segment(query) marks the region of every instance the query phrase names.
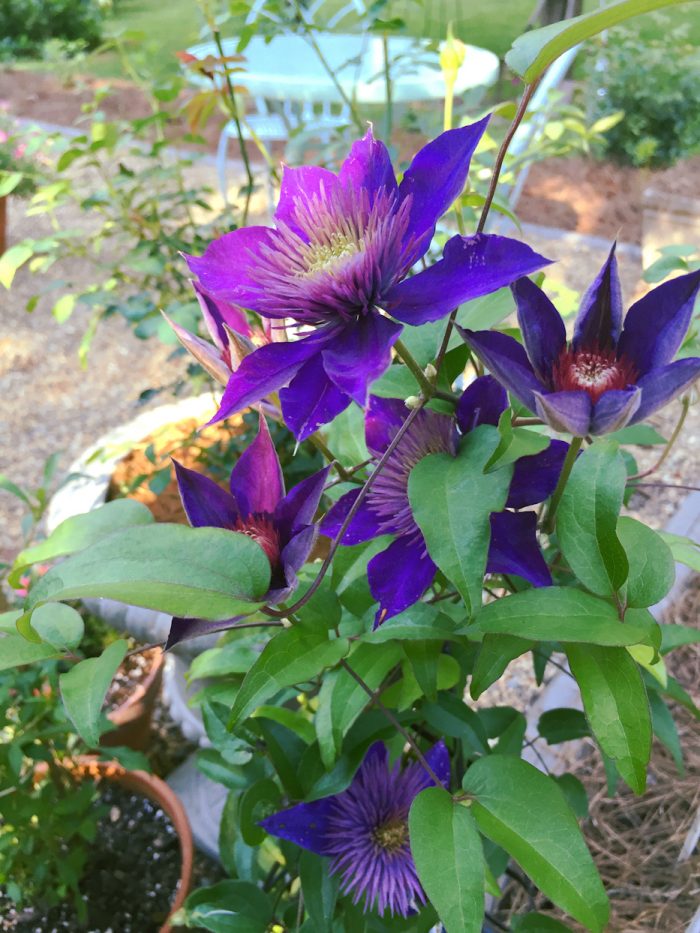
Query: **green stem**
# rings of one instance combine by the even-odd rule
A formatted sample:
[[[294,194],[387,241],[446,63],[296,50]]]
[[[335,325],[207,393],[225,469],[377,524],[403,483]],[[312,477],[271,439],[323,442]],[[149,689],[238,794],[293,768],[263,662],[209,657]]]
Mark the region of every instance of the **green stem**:
[[[386,34],[382,35],[383,56],[386,97],[385,126],[385,135],[387,144],[390,143],[393,126],[393,113],[392,84],[389,53],[388,38]]]
[[[549,507],[543,523],[543,530],[549,534],[553,532],[556,513],[562,496],[574,464],[582,445],[583,441],[583,437],[573,437],[566,456],[557,485],[551,499]]]
[[[432,398],[435,394],[435,387],[426,376],[423,370],[403,342],[399,338],[394,344],[394,349],[397,355],[412,373],[419,385],[423,394],[426,399]]]
[[[669,439],[661,455],[654,465],[645,471],[632,475],[627,478],[627,483],[646,477],[654,473],[663,465],[680,434],[687,416],[690,405],[690,400],[687,395],[682,401],[682,412],[672,434]]]
[[[446,79],[445,84],[444,113],[443,125],[444,131],[452,129],[453,117],[454,83],[455,83],[454,79]]]
[[[254,182],[245,140],[243,135],[236,96],[229,70],[224,60],[225,55],[219,30],[214,28],[213,35],[217,49],[222,60],[226,82],[228,106],[236,128],[236,132],[247,177],[247,188],[242,220],[242,226],[247,223]]]

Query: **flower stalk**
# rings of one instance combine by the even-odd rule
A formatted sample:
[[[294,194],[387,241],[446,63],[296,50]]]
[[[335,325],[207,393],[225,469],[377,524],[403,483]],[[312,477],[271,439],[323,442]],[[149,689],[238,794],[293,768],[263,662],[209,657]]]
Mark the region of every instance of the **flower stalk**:
[[[573,437],[567,453],[557,485],[550,501],[549,507],[543,523],[543,530],[550,535],[553,532],[556,513],[562,496],[574,464],[582,445],[583,441],[583,437]]]

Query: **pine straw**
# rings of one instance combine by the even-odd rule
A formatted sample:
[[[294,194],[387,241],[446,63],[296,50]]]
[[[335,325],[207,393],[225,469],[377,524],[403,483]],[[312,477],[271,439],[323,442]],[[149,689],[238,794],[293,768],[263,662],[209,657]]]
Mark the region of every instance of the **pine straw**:
[[[611,901],[610,933],[685,933],[700,903],[700,852],[697,845],[689,859],[679,863],[678,858],[700,811],[700,724],[684,709],[674,706],[672,711],[677,724],[685,761],[685,772],[681,777],[668,751],[655,741],[646,793],[638,798],[622,783],[616,796],[608,797],[604,770],[598,753],[594,751],[579,767],[577,775],[584,783],[588,792],[590,817],[583,824],[584,833]],[[537,909],[561,920],[577,931],[584,929],[558,912],[540,895],[533,896],[523,886],[510,881],[495,917],[505,923],[514,915]],[[700,645],[682,647],[667,657],[669,670],[697,702],[700,679]],[[695,626],[699,626],[700,578],[696,578],[684,592],[665,620]]]

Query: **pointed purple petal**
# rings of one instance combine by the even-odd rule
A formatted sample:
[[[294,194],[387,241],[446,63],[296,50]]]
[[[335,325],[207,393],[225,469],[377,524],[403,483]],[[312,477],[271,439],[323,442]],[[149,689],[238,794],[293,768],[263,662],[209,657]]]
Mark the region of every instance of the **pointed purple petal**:
[[[220,349],[228,347],[228,336],[224,328],[224,323],[237,333],[247,337],[251,336],[252,331],[245,313],[238,307],[230,302],[218,299],[208,293],[196,280],[192,284],[198,300],[206,326],[212,338]]]
[[[312,434],[322,425],[330,422],[351,404],[351,398],[339,390],[326,374],[319,353],[301,367],[288,387],[280,391],[280,401],[285,422],[298,440],[303,441]]]
[[[368,385],[382,375],[391,363],[391,348],[402,332],[403,327],[373,311],[348,325],[324,348],[322,354],[324,371],[342,393],[350,396],[363,409],[367,403]]]
[[[366,444],[370,452],[375,455],[380,455],[384,453],[395,435],[408,416],[409,412],[403,400],[370,396],[368,407],[365,418],[365,436]]]
[[[593,407],[591,427],[591,434],[596,435],[608,433],[621,429],[628,424],[641,403],[642,393],[639,387],[634,386],[624,390],[611,390],[603,393]]]
[[[553,304],[543,291],[528,278],[521,278],[511,286],[517,306],[518,321],[527,353],[535,373],[541,381],[546,382],[550,379],[552,368],[566,345],[566,330],[564,322]]]
[[[342,544],[349,545],[363,543],[384,533],[381,529],[383,524],[381,519],[364,500],[345,533]],[[331,508],[323,519],[320,526],[321,533],[330,538],[335,538],[339,531],[347,515],[361,492],[359,488],[342,496]]]
[[[327,466],[295,485],[277,505],[274,512],[274,520],[283,540],[287,540],[300,529],[313,521],[328,477],[330,466]]]
[[[284,483],[278,457],[271,438],[265,417],[260,415],[258,434],[255,439],[242,454],[233,468],[230,478],[230,490],[241,510],[247,514],[253,512],[262,512],[273,513],[278,503],[284,495]]]
[[[497,331],[471,331],[457,326],[458,332],[499,382],[531,410],[535,410],[535,393],[546,389],[535,376],[523,346],[512,337]]]
[[[348,155],[341,166],[338,177],[343,186],[358,191],[364,188],[370,195],[370,204],[379,190],[383,189],[389,194],[396,192],[398,188],[389,153],[383,141],[375,139],[371,128],[363,138],[354,142]]]
[[[180,494],[183,506],[192,527],[209,527],[232,528],[239,516],[239,512],[236,501],[228,492],[220,487],[208,477],[186,468],[173,459]]]
[[[477,234],[471,237],[455,236],[446,243],[442,259],[432,266],[392,287],[384,298],[384,308],[400,321],[414,326],[441,319],[462,303],[490,293],[536,271],[551,262],[517,240],[496,235]]]
[[[590,395],[583,390],[548,393],[535,392],[536,411],[539,417],[557,432],[570,433],[576,436],[585,436],[591,432],[592,405]]]
[[[472,382],[462,394],[457,404],[455,415],[461,433],[465,434],[482,424],[498,425],[501,414],[508,408],[508,399],[506,391],[494,377],[486,375],[478,378]]]
[[[551,440],[549,447],[537,454],[520,458],[515,464],[508,497],[506,504],[507,508],[519,509],[542,502],[550,496],[555,490],[569,446],[565,441]]]
[[[244,358],[236,371],[231,375],[221,401],[220,408],[210,423],[216,422],[260,401],[289,383],[308,360],[319,352],[325,340],[332,338],[333,331],[317,332],[311,336],[291,343],[274,343],[262,346]]]
[[[412,244],[409,262],[413,263],[425,253],[432,238],[437,220],[448,210],[464,188],[472,156],[485,130],[489,120],[488,116],[476,123],[444,132],[421,149],[416,155],[404,175],[399,187],[399,197],[401,201],[411,196],[410,218],[406,238],[407,245]]]
[[[440,780],[444,787],[448,788],[450,783],[450,762],[448,750],[443,740],[439,740],[425,755],[426,760],[436,775]],[[432,779],[429,779],[432,786]]]
[[[233,628],[246,617],[238,616],[224,620],[210,621],[202,619],[173,617],[167,641],[165,647],[166,651],[183,641],[197,637],[212,634]]]
[[[267,598],[273,604],[287,598],[294,590],[298,584],[297,572],[306,562],[317,539],[318,529],[317,525],[308,525],[292,537],[280,554],[280,560],[284,573],[286,584],[285,592],[277,592],[271,590]]]
[[[215,345],[191,333],[170,319],[165,312],[161,312],[164,318],[176,335],[181,344],[202,367],[221,385],[226,386],[231,374],[231,367],[227,365],[222,356],[222,351]]]
[[[270,834],[283,838],[301,847],[320,855],[325,853],[328,820],[332,806],[333,796],[309,803],[302,803],[261,820],[259,824]]]
[[[422,535],[409,536],[399,537],[386,549],[371,559],[367,567],[369,584],[372,595],[380,604],[375,626],[405,610],[419,600],[433,581],[437,568],[428,555]]]
[[[278,205],[275,214],[275,221],[281,222],[285,224],[306,241],[308,238],[296,224],[296,203],[299,198],[305,200],[315,196],[324,201],[340,186],[337,176],[327,169],[314,166],[305,166],[294,168],[284,166],[282,181]]]
[[[253,266],[255,258],[263,248],[275,244],[276,232],[264,226],[252,226],[238,229],[226,234],[210,243],[203,256],[199,257],[185,255],[189,268],[199,280],[205,290],[212,295],[256,310],[258,302],[263,296],[256,281]]]
[[[490,518],[491,536],[487,565],[487,573],[518,574],[536,587],[548,586],[552,584],[551,574],[539,547],[536,534],[537,516],[535,512],[505,512],[493,513]]]
[[[582,349],[607,350],[616,348],[621,330],[623,312],[621,290],[615,254],[615,244],[613,244],[608,257],[600,272],[584,296],[575,323],[573,343],[574,350]]]
[[[664,367],[650,371],[638,381],[638,386],[642,391],[642,397],[640,405],[629,423],[634,424],[644,420],[655,411],[689,388],[700,375],[700,358],[685,358],[672,363]]]
[[[658,368],[670,362],[681,344],[689,326],[700,284],[700,269],[692,273],[675,278],[656,287],[630,308],[625,319],[623,331],[618,346],[618,356],[623,356],[634,364],[639,378],[653,368]]]

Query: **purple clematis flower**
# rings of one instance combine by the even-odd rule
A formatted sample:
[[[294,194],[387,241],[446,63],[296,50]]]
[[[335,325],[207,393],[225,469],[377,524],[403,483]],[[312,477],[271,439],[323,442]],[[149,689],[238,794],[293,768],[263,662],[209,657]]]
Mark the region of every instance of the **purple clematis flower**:
[[[419,881],[411,853],[408,832],[408,815],[413,800],[424,789],[435,784],[421,764],[411,763],[402,770],[399,762],[389,771],[387,747],[380,741],[370,747],[351,784],[344,792],[309,803],[302,803],[264,819],[260,824],[266,831],[331,859],[330,873],[340,875],[341,892],[351,894],[355,904],[364,899],[364,912],[376,908],[381,915],[388,911],[405,917],[426,902],[426,896]],[[426,754],[426,761],[445,788],[449,785],[450,765],[447,749],[441,740]]]
[[[343,544],[354,545],[388,533],[396,536],[393,544],[372,558],[368,565],[368,577],[371,593],[380,604],[375,625],[403,611],[421,598],[434,579],[437,568],[428,553],[424,538],[412,514],[408,494],[409,475],[416,463],[428,454],[440,452],[455,453],[458,439],[457,426],[463,435],[481,424],[497,425],[500,415],[508,406],[507,393],[492,376],[484,376],[474,381],[461,396],[456,412],[456,419],[424,408],[401,440],[354,517],[343,538]],[[487,567],[489,573],[515,573],[536,586],[551,585],[551,576],[536,539],[537,518],[533,511],[506,511],[491,515],[491,538]],[[552,441],[547,449],[538,454],[522,458],[516,464],[506,505],[510,509],[519,509],[542,501],[554,491],[568,447],[563,441]],[[403,400],[372,397],[365,420],[366,443],[373,456],[378,459],[389,445],[408,414]],[[334,538],[360,492],[353,490],[339,499],[322,520],[320,533]]]
[[[279,390],[284,420],[300,441],[334,418],[353,401],[365,407],[369,384],[383,374],[391,360],[391,349],[403,329],[400,322],[416,325],[441,318],[463,301],[482,296],[535,271],[550,262],[520,242],[495,235],[456,236],[447,242],[441,262],[407,279],[408,271],[427,253],[437,222],[463,190],[471,157],[488,123],[486,119],[466,127],[447,131],[425,146],[415,157],[398,185],[385,144],[374,139],[371,130],[353,145],[338,174],[319,167],[285,168],[274,228],[259,226],[237,229],[212,242],[202,257],[187,257],[190,268],[209,295],[250,309],[279,324],[292,319],[301,339],[264,347],[247,357],[229,381],[215,420],[220,420]]]
[[[206,526],[224,528],[247,535],[259,544],[268,558],[272,572],[270,588],[265,597],[266,602],[274,604],[285,600],[297,586],[296,573],[306,561],[316,540],[318,529],[313,521],[330,467],[326,467],[299,483],[285,495],[284,482],[279,462],[265,419],[261,415],[258,436],[241,456],[231,472],[229,493],[212,480],[173,461],[182,502],[190,524],[194,527]],[[194,619],[173,619],[167,648],[184,639],[229,628],[237,620],[209,621]]]
[[[621,293],[614,245],[605,264],[581,302],[572,343],[567,343],[564,322],[547,296],[529,279],[523,278],[512,286],[524,345],[501,332],[460,330],[462,336],[498,380],[526,406],[556,430],[578,436],[605,434],[641,421],[689,387],[700,374],[700,358],[687,358],[671,362],[688,329],[700,283],[700,271],[683,275],[657,286],[630,308],[623,324]]]

